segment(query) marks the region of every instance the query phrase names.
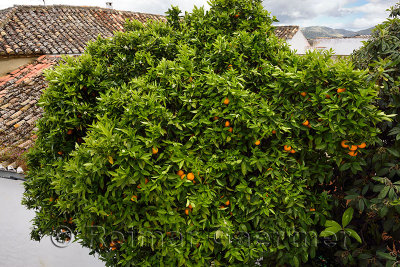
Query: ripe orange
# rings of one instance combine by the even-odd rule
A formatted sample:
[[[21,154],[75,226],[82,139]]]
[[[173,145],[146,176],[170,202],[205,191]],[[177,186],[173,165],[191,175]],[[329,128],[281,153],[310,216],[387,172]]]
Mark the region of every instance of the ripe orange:
[[[192,209],[192,205],[190,203],[188,207],[190,209]]]
[[[274,130],[272,130],[272,134],[276,134],[276,131]]]
[[[137,196],[135,195],[134,194],[131,198],[131,201],[133,201],[137,200]]]
[[[230,102],[231,101],[227,98],[226,97],[223,103],[226,105],[228,105]],[[231,65],[230,64],[230,66],[231,66]]]
[[[306,92],[301,92],[301,94],[300,92],[301,96],[305,97],[307,94]]]
[[[228,199],[225,203],[225,205],[228,205],[226,206],[230,205],[230,201]]]
[[[331,98],[329,94],[326,94],[326,98],[329,99]]]
[[[181,176],[185,173],[181,170],[179,170],[177,173],[177,175]]]
[[[219,118],[220,117],[214,116],[214,120],[218,120]]]
[[[229,66],[228,64],[228,69],[232,67],[231,63]]]
[[[185,214],[188,215],[189,215],[189,209],[187,207],[185,210]]]
[[[240,15],[240,13],[239,13],[235,15],[235,18],[238,18]]]
[[[191,77],[189,77],[189,82],[192,82],[193,80],[193,78]]]
[[[291,146],[284,145],[284,150],[286,151],[290,151],[292,149]]]
[[[341,140],[341,145],[343,148],[347,148],[350,146],[345,144],[349,141],[348,140],[344,140],[342,142]]]
[[[305,120],[302,124],[302,125],[307,126],[309,125],[309,121],[307,120]]]
[[[297,152],[293,149],[291,149],[290,152],[290,153],[294,154],[292,153],[296,153]]]
[[[189,180],[193,181],[194,179],[194,174],[192,173],[188,173],[187,178]]]
[[[362,143],[359,145],[358,144],[358,148],[365,148],[366,147],[366,143],[364,142]]]
[[[227,130],[230,132],[234,131],[233,130],[233,128],[231,127]]]
[[[260,145],[260,140],[257,140],[255,143],[256,146]]]
[[[69,129],[67,133],[69,135],[73,134],[73,130],[71,129]]]
[[[313,212],[316,210],[313,208],[311,208],[310,211]]]
[[[273,169],[272,168],[268,168],[267,171],[272,171]]]
[[[158,148],[153,147],[152,150],[152,154],[157,154],[158,152]]]
[[[60,155],[63,155],[63,151],[58,151],[59,156]]]
[[[186,175],[184,174],[180,176],[182,180],[184,179]]]
[[[140,189],[141,187],[142,186],[138,185],[137,188]]]
[[[225,122],[225,127],[229,127],[230,126],[230,122],[228,121]]]
[[[346,89],[344,88],[338,88],[337,91],[337,93],[341,93],[346,91]]]
[[[145,179],[145,183],[146,185],[149,181],[146,177]]]
[[[351,145],[353,146],[349,147],[349,150],[354,151],[356,151],[358,147],[355,145]]]
[[[53,202],[54,198],[52,197],[50,197],[49,201],[52,202]]]
[[[348,154],[353,157],[357,155],[359,153],[355,151],[350,151]]]

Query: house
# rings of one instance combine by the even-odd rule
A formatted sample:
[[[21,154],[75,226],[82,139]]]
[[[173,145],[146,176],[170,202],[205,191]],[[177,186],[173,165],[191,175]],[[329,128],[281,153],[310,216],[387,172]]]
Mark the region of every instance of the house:
[[[42,112],[36,105],[42,91],[47,86],[42,74],[44,70],[53,66],[61,59],[60,55],[78,55],[83,53],[88,41],[94,40],[100,35],[104,37],[111,37],[115,31],[123,31],[126,19],[135,20],[145,23],[149,20],[166,21],[165,16],[125,11],[120,11],[107,8],[57,5],[53,6],[16,6],[0,11],[0,170],[15,171],[22,173],[25,168],[21,155],[34,144],[35,136],[35,122],[40,116]],[[274,30],[279,37],[286,40],[299,53],[304,53],[309,44],[301,32],[298,26],[279,26]]]
[[[361,36],[347,37],[337,37],[321,38],[317,38],[312,41],[312,49],[321,50],[326,50],[333,49],[336,56],[349,56],[353,51],[358,49],[363,46],[363,42],[368,40],[370,36],[368,35],[359,35]]]
[[[311,49],[310,48],[310,45],[307,39],[301,31],[299,26],[277,26],[275,30],[275,34],[286,41],[292,50],[296,50],[297,55],[298,54],[305,54],[307,50]]]

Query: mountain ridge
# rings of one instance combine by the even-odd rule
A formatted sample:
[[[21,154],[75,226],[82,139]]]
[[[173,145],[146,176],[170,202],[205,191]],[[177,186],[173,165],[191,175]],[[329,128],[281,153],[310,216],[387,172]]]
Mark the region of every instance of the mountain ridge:
[[[314,39],[320,37],[353,37],[359,35],[370,35],[372,31],[373,27],[366,29],[358,31],[354,31],[342,29],[334,29],[329,27],[321,26],[310,26],[308,27],[301,27],[301,30],[306,38],[309,39]]]

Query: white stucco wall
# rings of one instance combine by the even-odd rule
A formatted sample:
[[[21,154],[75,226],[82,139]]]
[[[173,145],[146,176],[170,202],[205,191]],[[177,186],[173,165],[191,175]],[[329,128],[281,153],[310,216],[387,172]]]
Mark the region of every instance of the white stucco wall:
[[[0,241],[0,267],[69,267],[73,266],[80,267],[104,267],[104,263],[99,260],[95,257],[89,255],[90,250],[86,248],[82,248],[80,244],[76,243],[72,243],[65,248],[61,248],[54,246],[49,237],[45,237],[41,242],[32,241],[30,238],[30,227],[32,227],[31,221],[34,216],[34,212],[25,208],[21,203],[22,196],[24,189],[22,182],[0,178]]]
[[[292,37],[294,38],[287,40],[287,42],[292,50],[297,50],[296,54],[305,54],[308,49],[309,49],[310,45],[308,41],[300,30]]]
[[[366,41],[369,39],[367,38],[318,38],[314,40],[313,44],[313,48],[318,49],[324,49],[328,50],[332,48],[337,56],[342,55],[346,56],[351,54],[354,50],[358,49],[363,45],[362,41]]]

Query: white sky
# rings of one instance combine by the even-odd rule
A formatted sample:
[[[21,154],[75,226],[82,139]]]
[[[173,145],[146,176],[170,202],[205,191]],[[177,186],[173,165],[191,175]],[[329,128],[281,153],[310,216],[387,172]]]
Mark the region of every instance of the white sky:
[[[385,10],[394,5],[399,0],[264,0],[264,7],[280,20],[281,25],[320,26],[326,26],[334,28],[340,28],[352,30],[357,30],[369,28],[385,20],[388,14]],[[194,5],[208,7],[207,0],[106,0],[102,1],[88,0],[46,0],[46,5],[60,4],[71,5],[80,5],[105,7],[105,1],[112,1],[115,9],[157,14],[164,14],[167,9],[172,5],[177,5],[184,11],[190,11]],[[0,10],[17,4],[22,5],[43,5],[43,0],[0,0]]]

